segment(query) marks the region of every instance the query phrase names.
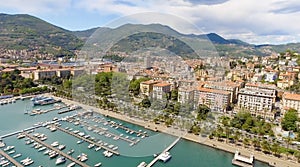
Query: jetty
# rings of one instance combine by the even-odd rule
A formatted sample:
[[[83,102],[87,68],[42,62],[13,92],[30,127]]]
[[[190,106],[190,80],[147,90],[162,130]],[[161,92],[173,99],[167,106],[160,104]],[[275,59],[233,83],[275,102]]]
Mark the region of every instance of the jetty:
[[[94,144],[96,146],[101,147],[106,150],[110,152],[111,152],[116,155],[120,155],[120,153],[116,151],[105,146],[91,140],[77,134],[71,132],[67,130],[62,128],[55,125],[54,125],[57,129],[66,133],[73,136],[78,138],[91,144]]]
[[[47,144],[44,142],[43,142],[37,138],[32,136],[27,133],[24,132],[23,134],[27,137],[41,144],[49,149],[50,149],[56,152],[60,155],[68,159],[73,162],[74,162],[79,165],[83,167],[90,167],[87,164],[83,163],[80,161],[67,154],[56,148],[51,146],[52,145]]]
[[[166,148],[162,151],[162,153],[154,158],[147,166],[148,167],[150,167],[154,165],[160,158],[163,153],[167,152],[171,149],[178,143],[181,138],[182,137],[178,137],[177,139]]]
[[[233,159],[232,160],[232,164],[242,167],[253,167],[254,163],[254,155],[250,155],[250,157],[246,157],[239,154],[241,153],[238,151],[236,151]]]
[[[67,109],[62,111],[57,112],[59,113],[57,114],[62,114],[67,113],[78,109],[82,109],[81,108],[80,106],[74,106],[72,107],[72,106]]]
[[[23,167],[23,165],[22,165],[7,154],[3,151],[0,149],[0,155],[1,155],[11,162],[12,163],[17,167]]]
[[[138,141],[135,141],[128,138],[126,138],[122,136],[120,136],[118,135],[103,129],[100,127],[91,127],[89,124],[82,122],[79,123],[85,126],[89,126],[90,127],[93,129],[90,130],[94,130],[94,129],[99,131],[100,132],[105,132],[103,133],[108,134],[114,137],[118,137],[120,139],[130,143],[136,144]]]

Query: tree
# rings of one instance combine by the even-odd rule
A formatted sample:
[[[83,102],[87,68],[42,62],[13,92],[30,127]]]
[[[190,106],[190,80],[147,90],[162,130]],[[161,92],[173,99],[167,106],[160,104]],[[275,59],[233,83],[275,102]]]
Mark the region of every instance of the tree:
[[[297,126],[296,122],[298,121],[298,117],[297,110],[293,109],[289,109],[284,115],[284,117],[281,123],[281,125],[284,131],[285,130],[292,131],[296,132],[297,130]]]
[[[276,142],[271,146],[271,150],[275,156],[278,156],[279,150],[279,144]]]
[[[141,106],[145,108],[149,108],[151,105],[151,103],[149,99],[148,98],[144,98],[141,103]]]
[[[178,95],[178,91],[179,90],[175,89],[171,91],[171,100],[177,101]]]
[[[210,108],[207,106],[203,104],[200,104],[197,109],[197,119],[200,120],[206,120],[207,116],[210,111]]]

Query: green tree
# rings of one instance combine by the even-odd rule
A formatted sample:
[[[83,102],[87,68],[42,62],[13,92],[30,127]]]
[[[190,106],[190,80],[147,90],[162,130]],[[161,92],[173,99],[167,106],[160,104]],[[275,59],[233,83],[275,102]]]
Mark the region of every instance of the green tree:
[[[200,104],[197,109],[197,119],[200,120],[206,120],[207,116],[210,111],[210,108],[207,106],[203,104]]]
[[[144,98],[141,103],[141,106],[145,108],[149,108],[151,105],[151,103],[149,99],[148,98]]]
[[[296,122],[298,121],[298,117],[297,110],[293,109],[289,109],[284,115],[284,117],[281,123],[282,128],[285,130],[292,131],[296,132],[297,130],[297,126]]]

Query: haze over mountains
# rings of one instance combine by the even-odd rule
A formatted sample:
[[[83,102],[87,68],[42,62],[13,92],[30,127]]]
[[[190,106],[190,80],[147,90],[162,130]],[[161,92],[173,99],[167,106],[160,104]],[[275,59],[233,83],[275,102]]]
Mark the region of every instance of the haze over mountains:
[[[181,38],[198,39],[209,39],[218,51],[220,55],[238,56],[257,55],[263,56],[268,55],[273,52],[282,52],[287,49],[291,49],[300,52],[300,43],[276,45],[252,45],[237,39],[225,39],[216,33],[212,33],[200,35],[188,34],[190,35],[181,34],[170,27],[159,24],[142,25],[126,24],[115,29],[107,28],[97,28],[81,31],[69,31],[51,24],[33,16],[20,14],[16,15],[0,14],[0,48],[1,54],[9,50],[22,50],[35,51],[42,54],[48,54],[56,56],[74,55],[74,52],[81,49],[87,39],[96,31],[102,30],[108,33],[111,31],[117,32],[117,31],[121,32],[128,29],[137,30],[141,29],[158,30],[163,33]],[[153,36],[144,34],[143,38],[145,39],[146,43],[151,43]],[[124,44],[126,41],[121,42],[116,45],[123,45],[119,48],[125,48]],[[131,50],[127,48],[127,51],[133,51]]]

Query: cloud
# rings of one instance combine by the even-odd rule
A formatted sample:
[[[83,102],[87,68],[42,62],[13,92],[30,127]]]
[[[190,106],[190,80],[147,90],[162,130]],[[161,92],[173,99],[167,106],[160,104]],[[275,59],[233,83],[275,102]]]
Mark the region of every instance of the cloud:
[[[80,11],[88,17],[89,13],[97,13],[100,19],[105,20],[105,18],[115,18],[139,14],[137,13],[145,14],[145,12],[154,12],[176,16],[194,24],[200,29],[206,33],[215,32],[224,36],[240,39],[244,39],[248,42],[254,41],[258,43],[257,38],[263,42],[266,41],[273,43],[290,40],[293,41],[299,39],[296,34],[300,34],[300,24],[298,23],[300,15],[300,5],[298,0],[270,0],[266,1],[244,0],[154,0],[90,0],[62,0],[58,1],[46,0],[33,0],[29,1],[19,0],[12,0],[8,1],[0,0],[1,5],[0,9],[10,9],[15,12],[26,13],[40,15],[58,15],[61,13],[76,11]],[[167,17],[139,17],[135,21],[144,22],[156,22],[174,25],[176,29],[184,33],[196,33],[195,28],[187,27],[176,22]],[[265,38],[271,40],[264,40]]]

